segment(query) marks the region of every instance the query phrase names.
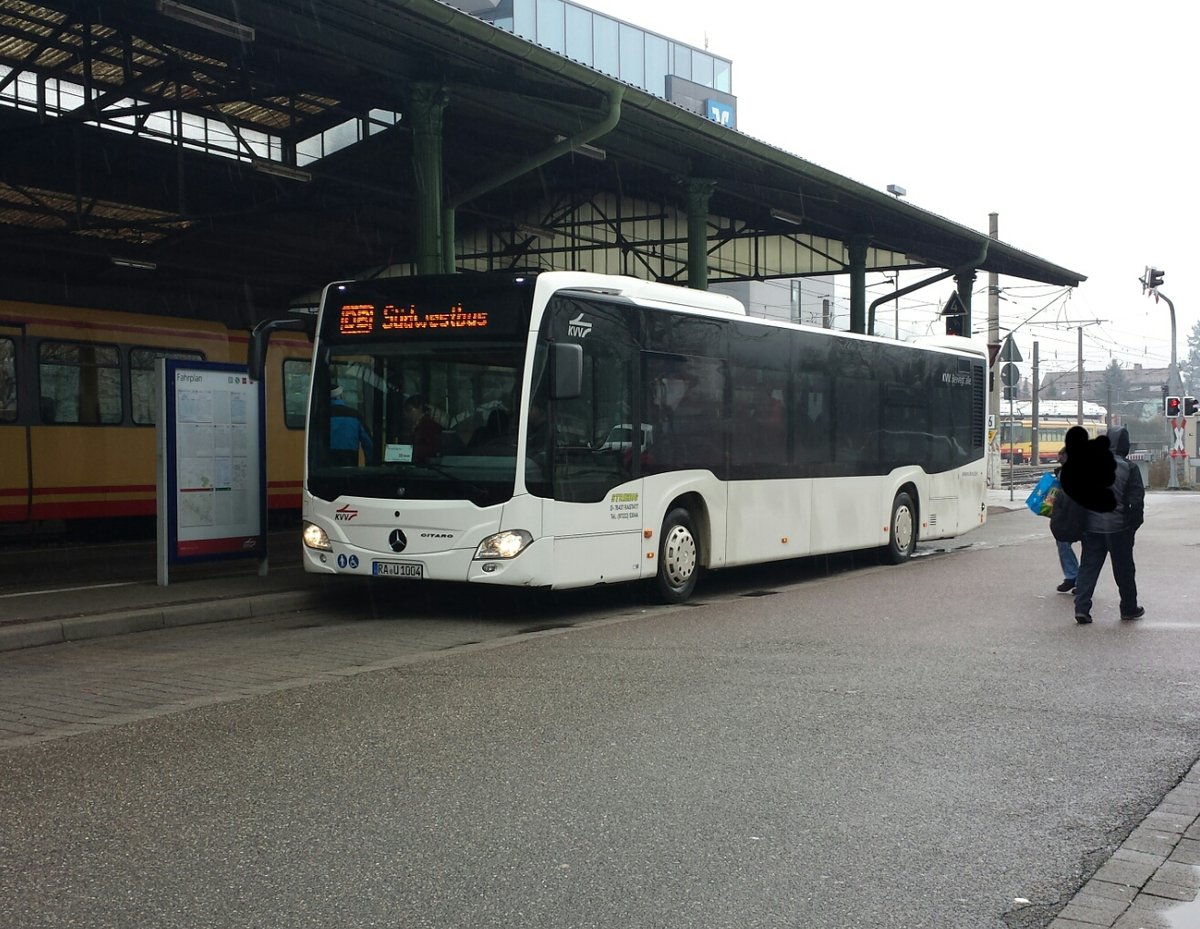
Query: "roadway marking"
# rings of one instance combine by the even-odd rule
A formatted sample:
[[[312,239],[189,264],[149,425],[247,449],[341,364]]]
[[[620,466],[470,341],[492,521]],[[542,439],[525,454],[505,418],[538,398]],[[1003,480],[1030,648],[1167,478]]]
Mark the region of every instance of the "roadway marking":
[[[119,582],[73,587],[28,591],[4,594],[0,594],[0,599],[7,599],[21,597],[82,591],[135,585],[140,582],[130,581],[132,582]]]

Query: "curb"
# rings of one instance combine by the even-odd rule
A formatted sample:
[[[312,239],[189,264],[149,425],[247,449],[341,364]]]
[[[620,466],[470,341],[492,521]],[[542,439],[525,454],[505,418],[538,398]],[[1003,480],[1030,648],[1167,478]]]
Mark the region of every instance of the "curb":
[[[294,591],[203,601],[196,601],[92,616],[74,617],[0,627],[0,652],[9,651],[117,635],[198,624],[244,619],[304,609],[312,605],[313,591]]]

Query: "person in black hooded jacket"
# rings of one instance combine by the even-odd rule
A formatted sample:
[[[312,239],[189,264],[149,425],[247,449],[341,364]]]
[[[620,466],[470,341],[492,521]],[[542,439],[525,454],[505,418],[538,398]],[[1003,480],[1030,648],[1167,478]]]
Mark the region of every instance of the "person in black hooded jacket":
[[[1081,544],[1081,554],[1075,592],[1075,616],[1077,623],[1091,623],[1092,596],[1106,557],[1111,558],[1113,575],[1120,595],[1120,615],[1123,620],[1139,620],[1146,612],[1138,603],[1133,552],[1135,533],[1144,521],[1144,486],[1139,469],[1127,461],[1130,444],[1128,431],[1123,425],[1109,429],[1108,439],[1115,466],[1115,476],[1110,487],[1117,506],[1110,512],[1088,511],[1087,524]]]

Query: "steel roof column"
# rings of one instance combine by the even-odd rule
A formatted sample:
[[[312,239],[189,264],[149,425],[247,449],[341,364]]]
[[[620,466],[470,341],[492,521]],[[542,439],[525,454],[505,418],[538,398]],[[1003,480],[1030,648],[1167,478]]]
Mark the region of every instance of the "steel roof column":
[[[444,111],[450,99],[443,85],[428,83],[415,83],[409,90],[412,130],[413,134],[413,166],[418,208],[417,227],[418,238],[416,262],[418,274],[431,274],[443,271],[442,238],[443,165],[443,133]]]
[[[850,332],[866,333],[866,262],[870,238],[867,234],[851,234],[846,240],[850,272]]]
[[[965,312],[963,322],[963,335],[969,339],[972,335],[972,307],[971,302],[972,290],[976,277],[976,269],[970,269],[959,272],[955,276],[956,288]]]
[[[701,178],[688,178],[687,183],[688,259],[688,286],[693,289],[708,290],[708,258],[707,254],[709,203],[716,186],[715,180]]]

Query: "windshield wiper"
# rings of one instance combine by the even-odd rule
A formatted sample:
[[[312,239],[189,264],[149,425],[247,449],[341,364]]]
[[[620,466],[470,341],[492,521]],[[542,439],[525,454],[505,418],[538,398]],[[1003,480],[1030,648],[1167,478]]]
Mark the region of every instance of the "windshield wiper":
[[[491,490],[466,479],[439,465],[423,462],[409,462],[412,466],[426,469],[443,477],[460,487],[466,488],[470,493],[472,500],[479,500],[486,501],[491,498],[492,494]]]

